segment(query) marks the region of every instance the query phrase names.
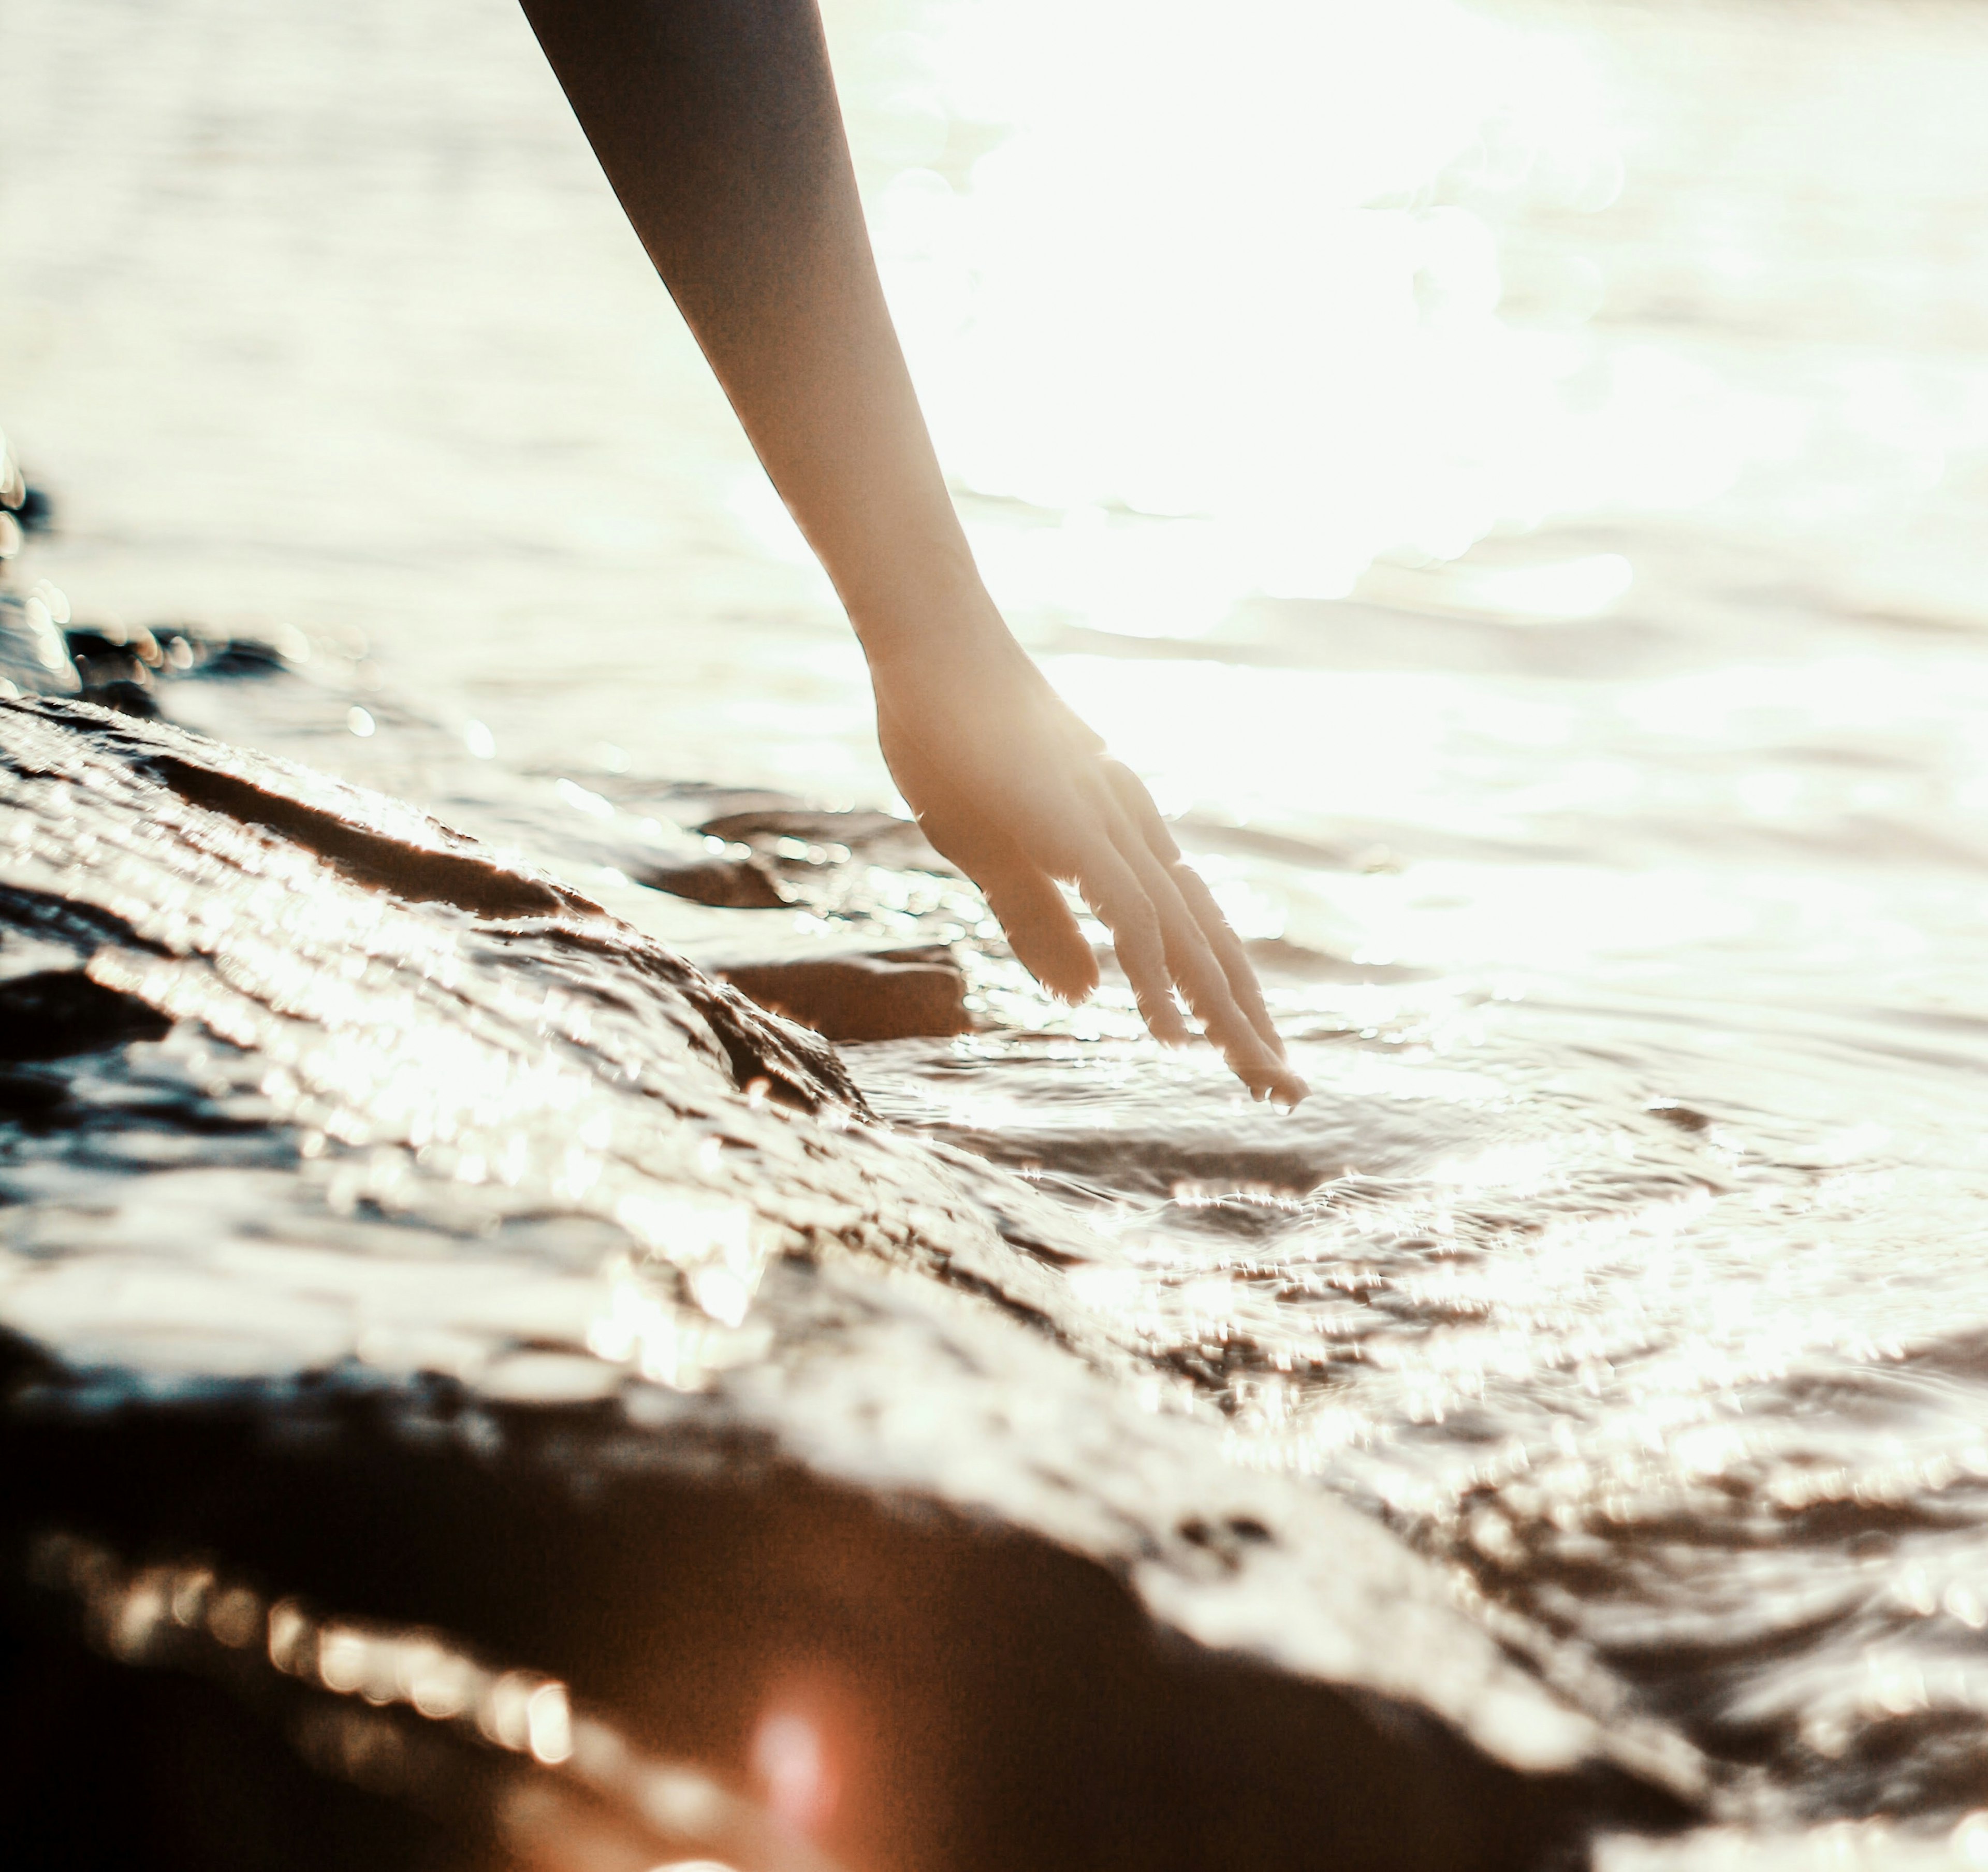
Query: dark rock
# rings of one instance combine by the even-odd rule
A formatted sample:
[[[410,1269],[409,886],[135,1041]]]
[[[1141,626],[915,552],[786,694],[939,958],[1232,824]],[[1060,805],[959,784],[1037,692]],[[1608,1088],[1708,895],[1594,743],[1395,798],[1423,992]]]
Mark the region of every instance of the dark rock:
[[[0,981],[0,1061],[19,1061],[50,1060],[135,1040],[157,1038],[170,1030],[171,1020],[137,997],[103,987],[79,972],[42,970]]]
[[[762,1006],[838,1041],[883,1041],[918,1037],[947,1037],[973,1031],[974,1023],[965,1005],[965,980],[958,964],[943,946],[712,965],[713,971]]]
[[[16,517],[23,530],[29,533],[48,533],[53,530],[56,523],[56,511],[52,499],[44,487],[29,482],[22,487],[21,503],[16,510]]]
[[[748,909],[781,908],[789,903],[770,868],[756,855],[739,858],[715,856],[705,858],[634,856],[617,851],[624,862],[619,868],[634,882],[690,900],[718,907]]]
[[[262,827],[309,849],[354,882],[413,902],[450,903],[482,916],[499,919],[549,916],[569,910],[591,911],[596,907],[559,884],[517,871],[474,851],[445,843],[432,848],[418,845],[237,776],[219,767],[160,753],[148,763],[153,773],[184,799],[248,824]]]
[[[485,939],[509,950],[557,953],[561,969],[608,1000],[632,983],[651,985],[680,1003],[704,1044],[723,1059],[737,1086],[760,1085],[781,1102],[811,1110],[824,1101],[862,1113],[864,1104],[840,1062],[815,1034],[769,1017],[746,997],[607,917],[597,906],[556,881],[505,865],[474,841],[418,812],[274,760],[256,760],[253,780],[242,771],[248,758],[166,724],[146,725],[85,705],[47,698],[33,703],[0,704],[0,717],[49,723],[96,757],[95,798],[117,791],[112,777],[166,787],[181,801],[256,834],[310,853],[341,878],[411,904],[445,906],[489,920]],[[121,920],[87,904],[69,904],[0,883],[0,930],[11,913],[59,933],[87,960],[92,943],[147,948]],[[143,814],[135,798],[125,808]]]
[[[0,1813],[9,1866],[246,1872],[651,1867],[598,1847],[607,1800],[519,1840],[520,1781],[474,1772],[438,1823],[428,1800],[456,1771],[428,1764],[397,1681],[355,1682],[351,1721],[278,1713],[207,1677],[150,1668],[148,1630],[184,1612],[150,1566],[197,1563],[256,1583],[239,1648],[277,1662],[271,1601],[292,1593],[353,1619],[419,1628],[559,1681],[639,1748],[742,1788],[776,1718],[821,1748],[843,1792],[820,1845],[868,1872],[1033,1867],[1199,1872],[1325,1862],[1347,1872],[1521,1872],[1575,1861],[1600,1827],[1674,1826],[1701,1803],[1696,1757],[1596,1688],[1536,1630],[1462,1610],[1453,1583],[1375,1522],[1301,1479],[1236,1466],[1217,1423],[1166,1378],[1139,1323],[1085,1300],[1069,1271],[1108,1252],[1077,1215],[987,1164],[877,1125],[830,1047],[566,892],[544,914],[520,913],[523,875],[412,808],[290,766],[78,702],[0,704],[0,947],[19,982],[69,969],[176,1024],[164,1045],[25,1063],[12,1077],[62,1095],[0,1132]],[[90,1624],[29,1579],[27,1556],[63,1532],[108,1544],[138,1583],[119,1620]],[[81,1011],[113,1044],[127,1011],[116,1001]]]
[[[422,1627],[550,1675],[644,1749],[749,1786],[754,1735],[769,1710],[813,1715],[845,1783],[837,1855],[859,1867],[1212,1872],[1324,1864],[1357,1872],[1524,1872],[1575,1853],[1592,1819],[1662,1828],[1685,1816],[1683,1803],[1604,1767],[1528,1777],[1493,1762],[1413,1708],[1296,1679],[1249,1656],[1161,1640],[1122,1575],[1034,1535],[820,1479],[709,1407],[686,1404],[659,1440],[600,1411],[502,1412],[480,1458],[449,1425],[467,1399],[434,1398],[421,1434],[386,1400],[330,1389],[318,1398],[71,1413],[44,1379],[0,1423],[0,1448],[19,1528],[75,1529],[154,1562],[193,1555],[259,1582],[265,1593],[399,1627]],[[88,1663],[55,1605],[15,1587],[12,1627],[18,1740],[0,1764],[15,1867],[143,1863],[160,1872],[242,1866],[431,1867],[462,1864],[418,1813],[435,1789],[389,1786],[401,1808],[324,1787],[253,1715],[198,1684]],[[502,1849],[502,1809],[461,1815],[462,1846]]]
[[[698,828],[701,832],[766,850],[789,839],[820,848],[840,846],[871,862],[954,875],[954,868],[931,847],[915,822],[877,811],[814,809],[787,803],[760,804],[756,802],[738,807],[705,821]]]
[[[136,644],[122,634],[113,636],[88,628],[71,627],[63,632],[67,650],[77,672],[82,699],[144,719],[156,718],[161,713],[153,694],[154,667],[161,661],[156,644],[147,632]]]
[[[120,670],[127,664],[140,669],[144,667],[140,657],[126,635],[111,635],[103,631],[84,626],[69,626],[63,632],[69,653],[87,680],[88,668],[100,664]]]
[[[286,658],[274,647],[252,638],[235,638],[203,646],[194,639],[194,655],[188,675],[218,680],[254,679],[282,672],[290,666]]]
[[[108,681],[86,680],[80,692],[80,699],[138,719],[157,719],[162,713],[149,682],[116,677]]]

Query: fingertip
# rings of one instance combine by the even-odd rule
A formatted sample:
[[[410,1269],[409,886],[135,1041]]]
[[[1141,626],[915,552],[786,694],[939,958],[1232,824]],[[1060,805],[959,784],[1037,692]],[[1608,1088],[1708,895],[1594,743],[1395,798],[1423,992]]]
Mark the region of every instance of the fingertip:
[[[1011,947],[1035,979],[1053,998],[1070,1007],[1080,1006],[1090,1000],[1098,987],[1100,978],[1094,960],[1085,950],[1080,963],[1066,953],[1035,953],[1011,939]]]
[[[1013,953],[1038,983],[1055,998],[1073,1007],[1088,1000],[1100,983],[1097,960],[1052,882],[1043,875],[1024,875],[1003,878],[986,893],[989,907],[1004,927]]]
[[[1225,1051],[1225,1061],[1249,1093],[1253,1102],[1269,1102],[1285,1112],[1293,1109],[1310,1095],[1310,1087],[1302,1077],[1288,1069],[1282,1061],[1237,1057],[1234,1052]]]

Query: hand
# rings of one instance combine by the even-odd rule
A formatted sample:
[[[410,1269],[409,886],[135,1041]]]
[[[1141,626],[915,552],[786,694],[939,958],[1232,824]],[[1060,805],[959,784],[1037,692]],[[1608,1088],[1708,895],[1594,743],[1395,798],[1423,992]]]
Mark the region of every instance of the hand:
[[[1060,702],[1008,632],[981,584],[924,422],[876,273],[840,116],[819,12],[811,0],[741,5],[696,0],[524,0],[532,25],[633,223],[743,421],[761,461],[832,579],[871,658],[885,758],[931,841],[980,885],[1023,963],[1054,993],[1078,1001],[1097,985],[1097,964],[1057,885],[1071,882],[1109,929],[1148,1027],[1165,1042],[1189,1038],[1176,989],[1253,1093],[1294,1104],[1307,1090],[1289,1067],[1242,947],[1168,833],[1144,787]]]
[[[1175,990],[1254,1097],[1295,1105],[1309,1089],[1290,1066],[1246,956],[1204,882],[1184,859],[1143,784],[1064,704],[1003,626],[872,658],[880,740],[891,774],[931,843],[979,885],[1019,960],[1050,991],[1073,1004],[1086,999],[1098,983],[1097,962],[1057,883],[1071,882],[1109,932],[1148,1029],[1165,1044],[1185,1044],[1193,1036],[1175,1001]]]

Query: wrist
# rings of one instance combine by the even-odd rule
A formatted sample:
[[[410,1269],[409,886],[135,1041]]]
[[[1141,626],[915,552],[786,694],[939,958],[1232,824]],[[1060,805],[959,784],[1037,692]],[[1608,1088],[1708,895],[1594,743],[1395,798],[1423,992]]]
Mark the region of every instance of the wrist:
[[[882,589],[844,600],[850,618],[873,672],[905,666],[928,668],[938,662],[965,667],[1025,657],[969,560],[963,567],[943,567],[937,576],[917,577],[901,574]]]

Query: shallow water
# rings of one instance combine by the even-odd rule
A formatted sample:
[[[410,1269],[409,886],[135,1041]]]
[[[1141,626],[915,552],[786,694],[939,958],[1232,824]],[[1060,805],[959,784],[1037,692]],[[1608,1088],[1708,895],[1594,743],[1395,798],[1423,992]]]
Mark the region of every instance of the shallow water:
[[[492,3],[272,22],[227,1],[145,8],[17,5],[0,96],[0,411],[66,520],[31,562],[90,618],[256,629],[298,664],[267,684],[163,690],[174,719],[401,795],[546,868],[640,928],[708,959],[848,940],[958,942],[982,1032],[847,1049],[854,1075],[885,1117],[1021,1171],[1071,1233],[1048,1306],[1078,1341],[1135,1352],[1127,1393],[1221,1423],[1230,1461],[1351,1500],[1582,1653],[1712,1759],[1733,1812],[1771,1823],[1888,1815],[1970,1850],[1988,1791],[1988,1160],[1972,1103],[1987,1055],[1983,486],[1988,486],[1988,222],[1980,213],[1988,18],[1960,5],[1412,8],[1384,28],[1347,9],[1243,8],[1219,32],[1089,8],[1049,62],[1000,56],[1001,25],[966,7],[840,8],[832,22],[894,300],[989,576],[1060,687],[1151,782],[1256,950],[1314,1099],[1289,1119],[1252,1109],[1209,1057],[1158,1052],[1117,990],[1070,1016],[1030,991],[955,880],[806,847],[777,852],[790,909],[714,911],[626,882],[713,784],[886,805],[852,648],[766,499],[515,18]],[[333,1200],[330,1181],[258,1184],[296,1145],[255,1125],[182,1170],[231,1212]],[[548,1229],[522,1252],[552,1269],[624,1251],[610,1206],[594,1237]],[[379,1330],[384,1363],[448,1360],[418,1298]],[[474,1207],[492,1185],[437,1158],[408,1187]],[[1209,101],[1186,159],[1171,110],[1189,80]]]

